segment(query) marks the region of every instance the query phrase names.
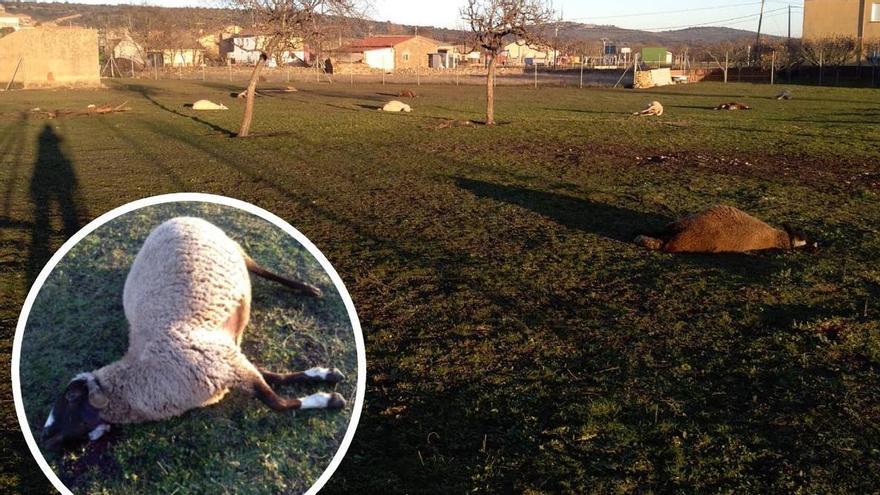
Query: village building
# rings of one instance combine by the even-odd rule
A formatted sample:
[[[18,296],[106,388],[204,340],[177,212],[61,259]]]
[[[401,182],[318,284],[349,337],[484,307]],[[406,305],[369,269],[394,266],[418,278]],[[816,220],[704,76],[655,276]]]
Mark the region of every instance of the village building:
[[[449,59],[451,54],[447,53],[440,55],[439,50],[441,44],[434,40],[416,35],[382,35],[369,37],[356,41],[338,51],[347,55],[340,55],[340,59],[347,62],[356,62],[361,61],[372,68],[384,70],[390,72],[397,70],[433,67],[432,63],[439,67],[453,63]]]
[[[803,39],[812,39],[833,36],[849,36],[863,39],[880,38],[880,1],[876,0],[804,0]]]
[[[263,50],[269,42],[268,36],[247,31],[243,31],[229,37],[228,42],[221,45],[221,54],[230,64],[239,65],[255,65],[259,59]],[[291,38],[286,44],[270,56],[266,63],[266,67],[272,67],[292,65],[307,65],[311,63],[312,57],[307,46],[301,38]]]
[[[204,65],[205,61],[205,50],[199,46],[175,46],[177,47],[159,48],[154,48],[147,51],[147,58],[150,64],[155,67],[196,67]]]
[[[6,28],[10,28],[16,31],[23,28],[33,27],[34,23],[32,17],[25,15],[13,14],[6,11],[4,6],[0,3],[0,29]]]
[[[505,65],[522,66],[548,66],[554,64],[559,56],[559,52],[548,46],[540,46],[530,45],[520,41],[516,41],[506,45],[501,53],[499,62]]]
[[[197,39],[198,44],[205,50],[205,56],[210,59],[214,60],[221,59],[224,53],[232,51],[232,38],[243,31],[243,28],[237,25],[228,25],[216,32],[203,32]]]
[[[0,38],[0,85],[5,85],[14,77],[13,82],[26,88],[70,86],[100,86],[98,33],[93,29],[46,26],[18,30]]]

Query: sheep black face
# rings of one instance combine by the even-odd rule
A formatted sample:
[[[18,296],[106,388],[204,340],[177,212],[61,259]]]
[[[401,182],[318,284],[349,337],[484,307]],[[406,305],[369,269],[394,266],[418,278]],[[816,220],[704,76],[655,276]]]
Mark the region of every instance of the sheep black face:
[[[109,429],[109,425],[100,418],[100,410],[107,405],[107,400],[100,391],[93,376],[85,374],[76,377],[57,400],[45,424],[41,438],[42,443],[47,449],[54,450],[62,449],[65,445],[83,441],[87,438],[95,440],[101,436]]]
[[[783,227],[786,232],[789,236],[790,242],[793,249],[803,249],[809,252],[815,252],[818,248],[818,242],[807,237],[804,232],[791,226],[786,223]]]

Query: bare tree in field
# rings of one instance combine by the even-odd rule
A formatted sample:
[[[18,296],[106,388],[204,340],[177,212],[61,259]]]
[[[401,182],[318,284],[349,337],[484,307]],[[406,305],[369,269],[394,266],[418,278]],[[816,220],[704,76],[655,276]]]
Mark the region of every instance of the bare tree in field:
[[[268,59],[279,48],[290,43],[294,38],[305,39],[314,39],[320,32],[325,22],[332,18],[350,18],[359,17],[364,3],[359,0],[228,0],[234,8],[243,10],[250,14],[254,21],[254,28],[265,36],[265,41],[259,48],[261,54],[252,72],[247,89],[245,108],[238,136],[248,137],[253,117],[253,107],[256,87],[260,74]]]
[[[487,110],[486,125],[494,125],[494,90],[498,55],[509,41],[516,41],[530,45],[546,45],[541,32],[543,27],[554,19],[554,11],[546,1],[538,0],[468,0],[467,4],[460,12],[462,18],[468,25],[471,31],[473,45],[486,53],[488,63],[487,84]]]

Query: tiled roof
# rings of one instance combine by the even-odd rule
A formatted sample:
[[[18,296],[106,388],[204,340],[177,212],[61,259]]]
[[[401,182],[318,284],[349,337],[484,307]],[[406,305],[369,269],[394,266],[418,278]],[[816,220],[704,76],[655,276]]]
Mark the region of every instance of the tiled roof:
[[[355,41],[351,45],[352,47],[363,48],[381,48],[392,47],[400,43],[414,38],[414,35],[387,35],[385,36],[374,36]]]

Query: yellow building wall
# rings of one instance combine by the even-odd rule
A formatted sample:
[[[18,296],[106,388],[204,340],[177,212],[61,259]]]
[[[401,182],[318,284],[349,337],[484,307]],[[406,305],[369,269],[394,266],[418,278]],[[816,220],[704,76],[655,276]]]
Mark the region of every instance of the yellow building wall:
[[[63,86],[100,86],[100,71],[98,55],[98,38],[97,31],[93,29],[52,27],[41,27],[30,29],[23,29],[10,34],[0,39],[0,81],[4,85],[11,77],[20,58],[22,62],[15,79],[15,83],[23,83],[25,88]]]
[[[428,54],[433,53],[437,53],[439,47],[439,43],[433,40],[419,36],[415,37],[394,46],[394,69],[401,69],[428,68]]]
[[[859,12],[862,0],[804,0],[804,20],[803,35],[804,39],[812,39],[839,35],[857,37],[859,33]],[[880,38],[880,21],[872,21],[872,10],[875,4],[880,5],[880,0],[864,0],[863,38]]]

